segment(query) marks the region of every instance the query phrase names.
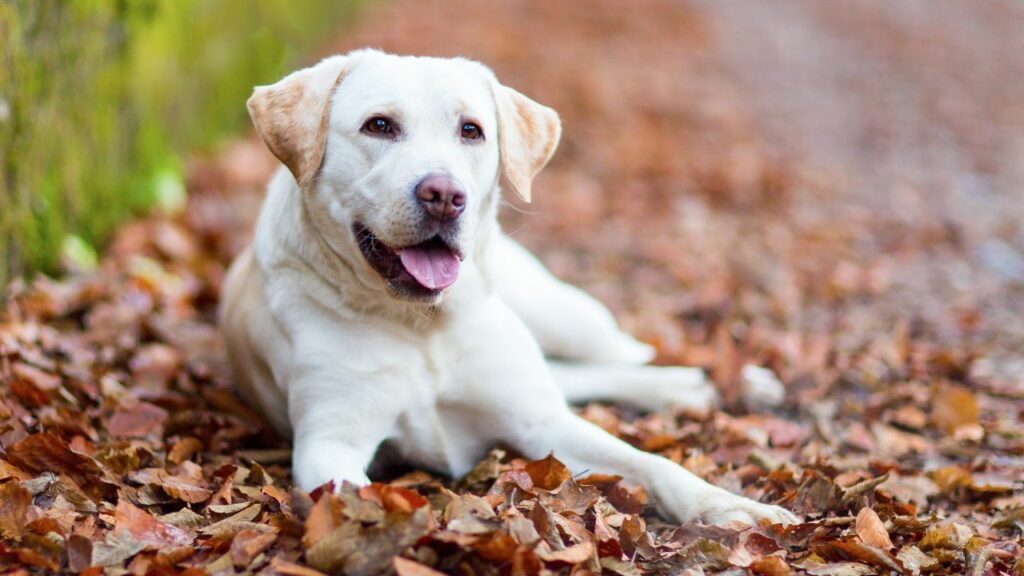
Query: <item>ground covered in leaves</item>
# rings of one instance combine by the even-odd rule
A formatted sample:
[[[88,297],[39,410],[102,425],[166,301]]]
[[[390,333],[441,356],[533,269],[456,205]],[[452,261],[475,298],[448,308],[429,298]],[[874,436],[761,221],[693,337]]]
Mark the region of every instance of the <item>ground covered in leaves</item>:
[[[234,397],[214,316],[225,266],[246,241],[272,162],[256,142],[242,141],[193,165],[185,211],[129,224],[120,231],[97,271],[9,286],[0,326],[0,565],[5,571],[110,573],[451,574],[1024,574],[1024,202],[1024,111],[1019,104],[1024,74],[1020,10],[1000,3],[929,6],[927,12],[886,4],[773,3],[641,1],[628,13],[614,0],[574,3],[399,0],[368,11],[335,48],[377,45],[397,51],[472,56],[494,65],[501,79],[561,111],[567,132],[560,153],[537,184],[534,205],[507,207],[505,225],[558,273],[607,301],[629,328],[658,347],[661,362],[705,366],[722,388],[725,410],[706,417],[669,413],[642,414],[601,403],[580,408],[583,415],[627,441],[675,460],[711,482],[799,512],[806,521],[798,526],[717,527],[668,525],[641,491],[595,471],[568,471],[553,458],[530,463],[496,450],[465,479],[443,479],[418,470],[369,486],[300,492],[289,485],[289,449]],[[788,388],[783,406],[751,413],[737,401],[739,368],[750,361],[775,369]]]

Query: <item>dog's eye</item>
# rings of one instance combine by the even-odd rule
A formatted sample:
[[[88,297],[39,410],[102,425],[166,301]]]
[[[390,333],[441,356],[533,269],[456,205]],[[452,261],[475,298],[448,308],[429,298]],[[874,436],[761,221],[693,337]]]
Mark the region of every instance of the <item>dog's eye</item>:
[[[461,138],[468,140],[479,140],[483,138],[483,132],[479,125],[471,122],[467,122],[462,125],[461,130]]]
[[[394,130],[392,123],[387,118],[378,116],[366,121],[362,128],[363,132],[376,135],[388,135],[393,134]]]

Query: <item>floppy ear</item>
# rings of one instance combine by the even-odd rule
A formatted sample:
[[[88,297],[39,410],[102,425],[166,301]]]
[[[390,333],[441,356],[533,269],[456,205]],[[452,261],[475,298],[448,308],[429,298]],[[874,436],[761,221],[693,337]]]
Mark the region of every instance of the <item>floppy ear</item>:
[[[325,149],[331,96],[345,74],[349,58],[345,56],[334,56],[323,60],[314,66],[294,72],[272,85],[255,87],[253,95],[247,100],[247,107],[254,125],[260,137],[273,154],[290,170],[301,187],[305,187],[317,173],[322,163]]]
[[[553,155],[561,136],[561,124],[557,112],[534,101],[515,90],[496,83],[494,91],[498,120],[500,160],[505,177],[516,193],[526,202],[531,202],[531,182]]]

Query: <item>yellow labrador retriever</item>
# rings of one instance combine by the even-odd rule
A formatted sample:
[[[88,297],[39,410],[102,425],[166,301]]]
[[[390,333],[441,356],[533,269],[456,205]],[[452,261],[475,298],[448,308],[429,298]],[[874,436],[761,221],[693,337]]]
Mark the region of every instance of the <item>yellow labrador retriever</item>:
[[[792,522],[795,517],[786,510],[747,499],[706,483],[667,459],[635,449],[574,414],[566,403],[601,398],[657,409],[673,405],[707,410],[714,404],[715,392],[698,369],[645,366],[653,350],[620,330],[609,311],[583,292],[557,280],[529,253],[502,233],[496,220],[502,176],[514,192],[529,202],[532,180],[553,154],[561,133],[558,114],[498,82],[489,68],[468,60],[397,56],[368,49],[329,58],[255,91],[247,105],[259,135],[284,166],[271,181],[252,245],[232,266],[225,285],[222,324],[240,389],[281,431],[294,437],[294,478],[307,490],[327,481],[368,483],[366,471],[380,444],[388,439],[409,462],[456,475],[465,474],[495,443],[504,443],[535,459],[552,451],[577,473],[586,469],[617,474],[647,487],[667,514],[676,520]]]

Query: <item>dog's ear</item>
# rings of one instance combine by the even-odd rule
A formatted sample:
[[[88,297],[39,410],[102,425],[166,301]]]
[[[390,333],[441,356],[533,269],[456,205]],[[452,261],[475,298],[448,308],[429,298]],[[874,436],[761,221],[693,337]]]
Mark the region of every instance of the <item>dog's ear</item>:
[[[526,202],[531,202],[531,182],[553,155],[561,135],[561,124],[558,114],[553,110],[534,101],[515,90],[495,83],[495,97],[498,119],[500,160],[505,177],[516,193]]]
[[[316,65],[294,72],[273,85],[256,87],[247,102],[247,107],[258,134],[270,150],[293,174],[300,187],[308,185],[320,168],[324,156],[329,117],[331,96],[345,74],[350,60],[347,56],[334,56],[323,60]]]

